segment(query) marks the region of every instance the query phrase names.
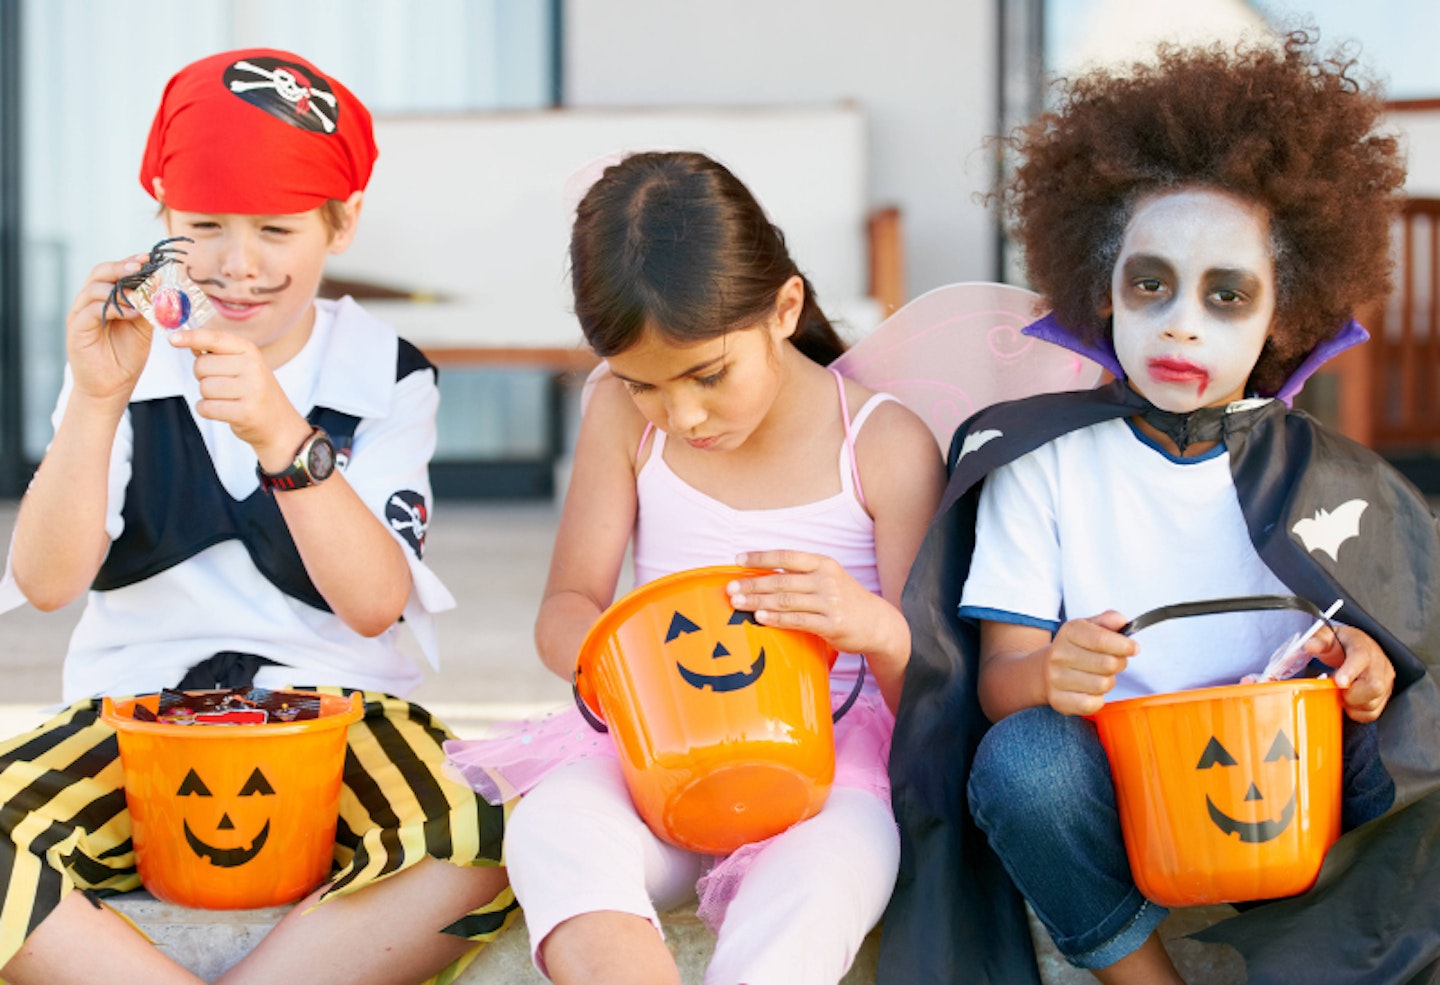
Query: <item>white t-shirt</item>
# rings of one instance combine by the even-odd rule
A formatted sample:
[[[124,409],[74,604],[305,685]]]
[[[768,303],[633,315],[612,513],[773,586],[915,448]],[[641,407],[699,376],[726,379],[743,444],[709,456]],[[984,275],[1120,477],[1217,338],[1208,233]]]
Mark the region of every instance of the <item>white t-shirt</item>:
[[[1131,619],[1160,606],[1222,597],[1292,593],[1262,562],[1249,539],[1223,444],[1200,458],[1178,459],[1165,452],[1121,418],[1068,433],[992,473],[981,492],[973,563],[961,597],[961,616],[1057,628],[1065,619],[1093,616],[1112,608]],[[1301,612],[1269,612],[1197,617],[1161,622],[1134,635],[1139,648],[1107,700],[1234,682],[1248,672],[1259,671],[1275,648],[1312,620]]]
[[[149,692],[177,683],[188,668],[217,652],[231,650],[266,656],[286,666],[261,668],[257,685],[328,684],[378,690],[403,696],[420,681],[419,667],[398,647],[398,624],[373,638],[361,637],[336,616],[287,596],[260,574],[240,540],[226,540],[140,582],[109,591],[90,592],[64,664],[64,699]],[[413,575],[404,618],[432,665],[439,663],[432,613],[454,607],[453,598],[387,517],[387,506],[398,491],[412,491],[432,503],[427,469],[435,442],[435,413],[439,398],[431,373],[416,373],[395,381],[398,340],[392,329],[348,299],[335,303],[318,300],[315,326],[305,348],[275,373],[291,404],[303,412],[320,405],[360,417],[348,461],[340,462],[349,483],[401,544]],[[191,351],[172,348],[157,331],[150,357],[132,401],[182,396],[192,409],[199,396]],[[253,450],[224,423],[193,417],[223,485],[232,498],[245,498],[258,487]],[[132,430],[128,410],[118,429],[112,454],[106,530],[113,541],[123,531],[123,506],[131,472]],[[6,585],[0,585],[0,612],[17,600],[7,565]],[[58,425],[70,393],[69,370],[53,420]]]

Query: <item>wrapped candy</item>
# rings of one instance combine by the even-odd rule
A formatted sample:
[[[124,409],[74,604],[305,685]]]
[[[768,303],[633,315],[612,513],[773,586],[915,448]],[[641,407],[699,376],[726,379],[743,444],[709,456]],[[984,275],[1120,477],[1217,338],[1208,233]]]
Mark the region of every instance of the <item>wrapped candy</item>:
[[[148,259],[137,272],[120,278],[112,289],[102,309],[102,324],[109,309],[113,304],[118,314],[122,312],[122,303],[137,310],[154,326],[168,331],[201,327],[216,314],[208,298],[178,264],[177,257],[185,255],[185,250],[169,245],[178,242],[194,242],[187,237],[174,237],[155,244]]]
[[[135,719],[169,724],[194,725],[237,725],[300,721],[319,717],[320,707],[319,696],[314,694],[271,690],[252,686],[236,689],[187,692],[169,689],[162,690],[155,713],[137,702],[134,712]]]

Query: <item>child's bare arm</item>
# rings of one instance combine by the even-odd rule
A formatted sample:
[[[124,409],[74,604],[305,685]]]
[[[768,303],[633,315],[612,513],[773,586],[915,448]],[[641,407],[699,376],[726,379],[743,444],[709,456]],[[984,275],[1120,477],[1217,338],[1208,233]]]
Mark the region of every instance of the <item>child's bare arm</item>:
[[[1047,705],[1064,714],[1083,715],[1099,711],[1116,678],[1139,648],[1132,639],[1117,632],[1127,622],[1124,616],[1111,610],[1089,619],[1073,619],[1063,624],[1052,638],[1046,629],[1018,624],[981,621],[981,658],[978,686],[981,707],[992,723],[1027,707]]]
[[[139,258],[99,264],[78,292],[66,319],[66,352],[73,385],[53,441],[22,502],[13,541],[12,568],[17,585],[36,608],[48,611],[64,606],[84,592],[99,569],[110,543],[105,531],[110,458],[117,430],[149,354],[151,326],[130,307],[118,312],[112,305],[106,318],[101,314],[117,279],[140,269]]]
[[[303,488],[273,493],[310,578],[337,616],[358,633],[372,637],[391,627],[401,615],[411,590],[410,571],[401,547],[338,470],[322,483]],[[290,402],[253,342],[221,330],[205,328],[171,333],[169,343],[196,351],[195,370],[202,398],[195,408],[199,416],[228,423],[237,436],[251,445],[261,468],[273,473],[288,467],[312,427]]]
[[[321,484],[274,494],[310,578],[331,608],[350,628],[365,636],[375,636],[392,626],[399,618],[411,592],[411,574],[402,548],[338,471]]]
[[[582,641],[593,623],[613,600],[636,514],[635,455],[644,420],[617,380],[608,377],[597,385],[578,434],[571,478],[553,550],[549,573],[535,628],[535,643],[544,666],[565,680],[570,680]]]

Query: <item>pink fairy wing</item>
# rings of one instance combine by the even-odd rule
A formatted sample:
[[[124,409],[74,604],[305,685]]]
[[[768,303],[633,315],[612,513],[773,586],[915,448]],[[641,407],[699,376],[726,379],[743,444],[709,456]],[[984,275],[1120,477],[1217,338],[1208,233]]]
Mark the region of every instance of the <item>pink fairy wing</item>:
[[[1104,372],[1098,364],[1049,342],[1021,334],[1022,329],[1044,313],[1040,297],[1033,292],[1000,283],[970,282],[938,287],[908,303],[830,364],[844,375],[872,389],[892,393],[925,421],[944,450],[957,426],[975,412],[991,404],[1045,392],[1092,388]]]

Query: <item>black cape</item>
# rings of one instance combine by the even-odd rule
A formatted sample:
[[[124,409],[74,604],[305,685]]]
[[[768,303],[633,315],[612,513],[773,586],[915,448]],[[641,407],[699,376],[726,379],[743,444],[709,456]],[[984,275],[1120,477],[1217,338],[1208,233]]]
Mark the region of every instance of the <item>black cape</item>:
[[[1396,802],[1386,815],[1345,835],[1328,854],[1315,888],[1300,896],[1251,908],[1198,934],[1199,939],[1230,944],[1243,954],[1251,983],[1440,983],[1440,538],[1440,530],[1422,495],[1377,455],[1273,399],[1234,404],[1224,423],[1232,475],[1251,539],[1262,559],[1292,591],[1323,607],[1341,597],[1343,618],[1373,636],[1396,667],[1395,691],[1377,726],[1382,759],[1396,785]],[[1094,390],[1043,395],[985,408],[959,427],[951,444],[949,485],[904,589],[903,608],[914,637],[891,753],[892,798],[903,841],[898,883],[883,923],[878,985],[949,983],[1013,985],[1039,981],[1023,901],[967,810],[965,786],[975,748],[989,725],[977,700],[978,630],[955,614],[972,555],[979,490],[990,471],[1070,431],[1142,411],[1146,404],[1121,381]],[[1325,515],[1357,498],[1368,505],[1360,515],[1358,536],[1323,535]]]

